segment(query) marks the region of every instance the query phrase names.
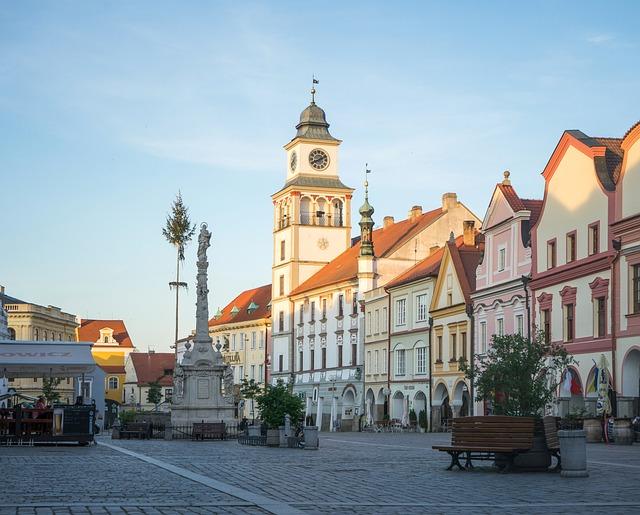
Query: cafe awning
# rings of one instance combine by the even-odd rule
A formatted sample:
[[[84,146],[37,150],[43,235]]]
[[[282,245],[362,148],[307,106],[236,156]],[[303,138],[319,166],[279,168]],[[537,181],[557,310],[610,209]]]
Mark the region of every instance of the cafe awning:
[[[35,342],[0,340],[0,377],[68,377],[92,373],[97,366],[91,352],[92,343]]]

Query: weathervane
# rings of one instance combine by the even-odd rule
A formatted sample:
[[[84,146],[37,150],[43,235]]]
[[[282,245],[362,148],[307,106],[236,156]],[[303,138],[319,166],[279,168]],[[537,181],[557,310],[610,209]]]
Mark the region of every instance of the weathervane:
[[[371,171],[372,170],[368,169],[368,163],[365,163],[365,179],[364,183],[365,189],[365,193],[368,194],[368,184],[367,175],[371,173]]]
[[[315,85],[318,84],[319,84],[319,82],[315,77],[315,75],[312,75],[312,86],[311,93],[312,97],[311,104],[315,104],[315,96],[316,92]]]

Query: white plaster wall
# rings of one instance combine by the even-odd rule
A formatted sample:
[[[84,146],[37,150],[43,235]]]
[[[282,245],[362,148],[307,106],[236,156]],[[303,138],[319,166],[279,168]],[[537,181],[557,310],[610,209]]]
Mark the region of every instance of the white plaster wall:
[[[640,195],[637,194],[640,190],[640,139],[626,151],[626,158],[625,169],[622,182],[622,216],[623,218],[637,214],[640,210]]]
[[[287,151],[286,157],[287,181],[298,174],[325,176],[337,176],[339,168],[339,158],[338,145],[323,144],[300,141],[299,143]],[[316,148],[319,148],[326,152],[329,157],[329,165],[325,170],[319,171],[313,168],[309,162],[309,153]],[[297,154],[297,165],[295,173],[290,168],[291,154],[295,151]]]

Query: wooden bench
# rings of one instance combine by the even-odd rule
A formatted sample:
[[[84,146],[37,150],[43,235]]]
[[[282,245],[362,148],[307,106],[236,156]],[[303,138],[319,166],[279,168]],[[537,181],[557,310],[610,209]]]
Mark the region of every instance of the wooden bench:
[[[474,417],[463,417],[453,419],[451,445],[447,446],[433,446],[432,448],[439,451],[446,452],[451,456],[451,463],[446,470],[451,470],[455,465],[461,470],[473,468],[472,460],[495,460],[497,455],[507,461],[502,468],[502,472],[508,472],[512,467],[514,458],[517,454],[527,452],[533,446],[534,424],[534,419],[530,417],[486,416],[476,416]],[[459,460],[461,454],[466,457],[464,468]]]
[[[561,470],[561,461],[559,440],[558,433],[558,425],[559,417],[547,416],[543,417],[543,422],[546,444],[551,455],[556,458],[557,462],[552,471],[557,471]]]
[[[224,422],[202,422],[200,423],[194,423],[192,430],[192,439],[196,440],[215,439],[217,438],[223,441],[226,437],[226,426]]]
[[[150,422],[128,422],[124,426],[120,431],[120,437],[130,439],[132,436],[136,438],[143,439],[147,439],[151,438],[151,432],[152,430]]]

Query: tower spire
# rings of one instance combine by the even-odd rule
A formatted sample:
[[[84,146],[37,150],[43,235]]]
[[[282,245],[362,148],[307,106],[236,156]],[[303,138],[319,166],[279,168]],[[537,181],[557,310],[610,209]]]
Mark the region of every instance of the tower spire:
[[[365,179],[364,183],[365,189],[365,200],[359,211],[361,218],[359,225],[361,229],[361,241],[360,256],[374,256],[374,250],[372,238],[372,232],[374,224],[372,217],[375,209],[369,204],[368,197],[368,174],[372,172],[368,167],[368,162],[365,166]]]
[[[315,85],[318,84],[319,84],[319,82],[315,77],[315,75],[312,75],[312,80],[311,99],[311,105],[315,105],[315,96],[316,92]]]

